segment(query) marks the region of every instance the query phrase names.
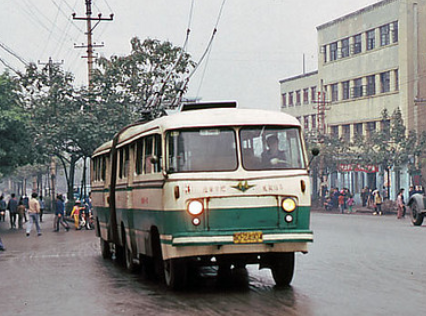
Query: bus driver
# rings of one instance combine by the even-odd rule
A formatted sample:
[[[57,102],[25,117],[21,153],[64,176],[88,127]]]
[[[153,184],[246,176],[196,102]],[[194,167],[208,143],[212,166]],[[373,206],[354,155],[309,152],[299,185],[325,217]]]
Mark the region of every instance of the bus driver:
[[[284,151],[279,150],[278,145],[278,139],[276,135],[270,135],[266,140],[267,145],[268,149],[262,153],[262,165],[265,167],[279,167],[286,166],[287,164],[285,155]]]

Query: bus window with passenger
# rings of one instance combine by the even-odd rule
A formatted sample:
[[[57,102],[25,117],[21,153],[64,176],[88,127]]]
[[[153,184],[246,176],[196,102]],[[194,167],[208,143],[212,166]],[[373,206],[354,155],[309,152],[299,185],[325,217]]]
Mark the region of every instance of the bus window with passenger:
[[[305,168],[305,162],[303,156],[303,148],[301,143],[300,130],[294,127],[264,126],[256,126],[252,127],[245,127],[241,128],[240,133],[242,148],[242,158],[244,168],[248,170],[292,169],[301,169]]]

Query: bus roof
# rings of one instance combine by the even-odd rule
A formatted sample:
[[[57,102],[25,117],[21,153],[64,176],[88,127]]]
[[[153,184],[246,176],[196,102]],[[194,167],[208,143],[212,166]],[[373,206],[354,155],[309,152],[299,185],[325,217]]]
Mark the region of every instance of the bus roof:
[[[296,126],[300,127],[300,122],[294,117],[282,112],[254,109],[222,108],[220,109],[205,109],[181,112],[168,116],[164,116],[154,120],[131,125],[127,127],[120,132],[118,143],[119,147],[125,144],[129,143],[143,135],[156,131],[165,131],[170,129],[187,128],[198,128],[216,126],[239,126],[262,125],[283,125]],[[94,151],[93,156],[97,156],[108,152],[112,146],[112,140],[103,144]]]

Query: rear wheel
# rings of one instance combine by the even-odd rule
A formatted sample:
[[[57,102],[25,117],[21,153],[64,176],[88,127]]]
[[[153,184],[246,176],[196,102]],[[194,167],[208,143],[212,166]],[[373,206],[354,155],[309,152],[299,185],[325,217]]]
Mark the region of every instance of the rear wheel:
[[[419,208],[416,201],[413,201],[410,207],[412,215],[412,222],[415,226],[419,226],[422,225],[424,218],[424,214],[423,214],[419,212]]]
[[[278,254],[272,258],[273,260],[270,265],[271,271],[274,279],[277,286],[288,286],[291,282],[293,277],[295,261],[293,252],[289,253],[284,253]]]
[[[111,252],[109,242],[105,241],[104,239],[100,238],[100,244],[102,257],[105,259],[110,259],[111,257]]]
[[[138,266],[136,262],[135,264],[133,253],[131,249],[128,245],[127,240],[125,236],[125,234],[123,234],[124,252],[124,263],[127,270],[131,272],[136,272],[138,268]]]
[[[187,268],[186,261],[182,259],[170,259],[168,260],[164,260],[164,279],[167,286],[168,287],[174,290],[178,290],[184,288],[186,284],[187,280]]]

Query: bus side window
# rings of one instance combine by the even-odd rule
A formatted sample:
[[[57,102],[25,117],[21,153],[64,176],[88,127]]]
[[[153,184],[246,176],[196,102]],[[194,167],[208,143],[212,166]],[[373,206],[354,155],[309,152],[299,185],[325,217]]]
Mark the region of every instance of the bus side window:
[[[159,135],[155,135],[154,154],[154,155],[156,159],[154,166],[154,172],[156,172],[157,173],[162,171],[162,145],[161,136]]]
[[[144,167],[144,172],[145,174],[149,174],[153,173],[153,165],[151,161],[153,156],[153,140],[154,140],[152,136],[148,136],[145,140],[145,153],[144,157],[145,162]]]

